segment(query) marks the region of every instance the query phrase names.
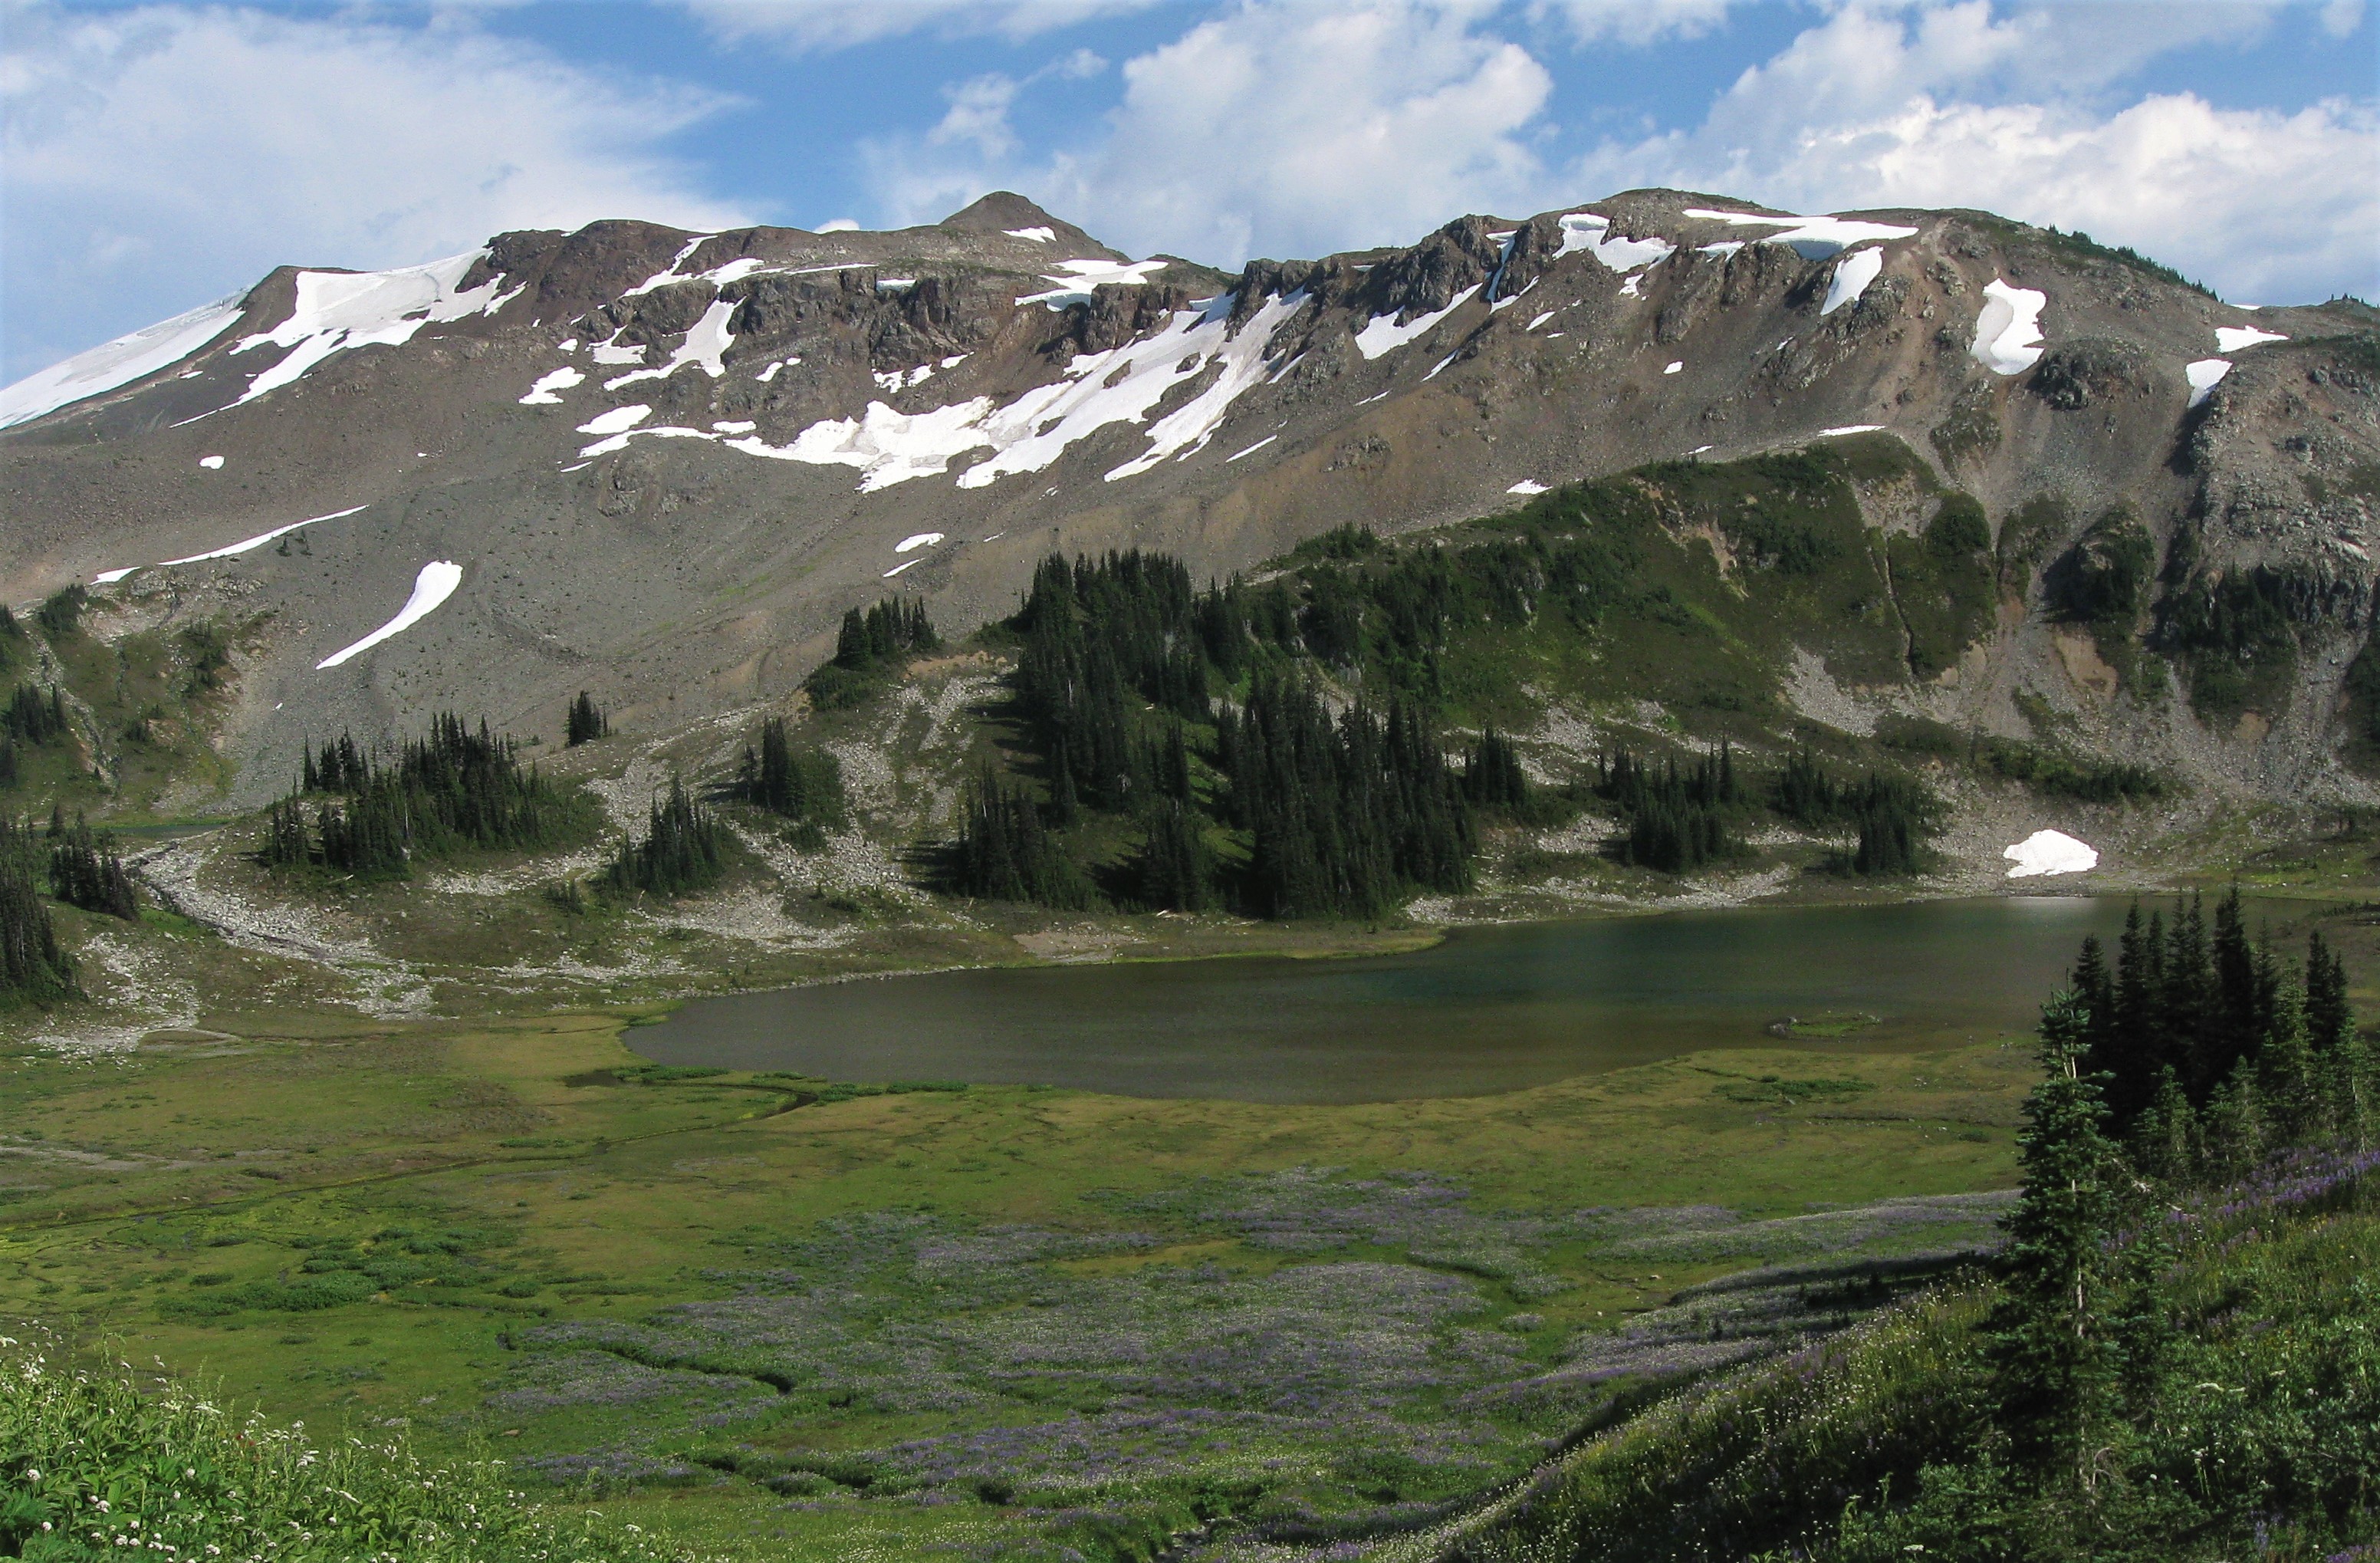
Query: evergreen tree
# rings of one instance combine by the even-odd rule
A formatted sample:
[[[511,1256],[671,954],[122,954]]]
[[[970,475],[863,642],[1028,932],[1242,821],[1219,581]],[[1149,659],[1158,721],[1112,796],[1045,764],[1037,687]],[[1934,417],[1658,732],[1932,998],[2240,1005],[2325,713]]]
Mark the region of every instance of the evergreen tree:
[[[1922,872],[1926,858],[1925,844],[1938,829],[1939,803],[1917,783],[1873,771],[1845,800],[1859,834],[1852,862],[1853,872],[1864,876],[1903,876]]]
[[[963,800],[960,835],[953,856],[952,881],[959,893],[993,900],[1030,902],[1064,910],[1081,910],[1092,903],[1091,886],[1041,823],[1039,809],[1026,788],[1005,782],[987,766],[970,786]]]
[[[2250,1174],[2263,1162],[2268,1144],[2266,1119],[2251,1063],[2243,1056],[2211,1093],[2202,1116],[2204,1170],[2217,1181],[2236,1180]]]
[[[71,830],[55,833],[50,845],[49,873],[53,894],[72,906],[129,921],[138,921],[139,910],[135,891],[110,834],[94,835],[79,812]]]
[[[726,832],[714,815],[689,798],[681,779],[674,775],[667,799],[650,804],[647,834],[642,841],[624,840],[603,873],[603,881],[614,889],[674,897],[703,889],[717,882],[724,873]]]
[[[28,681],[17,686],[6,709],[0,711],[0,728],[10,738],[30,747],[49,744],[67,735],[70,726],[63,702],[62,691],[56,686],[45,690]]]
[[[2021,1463],[2056,1480],[2080,1480],[2090,1424],[2098,1412],[2109,1366],[2104,1331],[2108,1286],[2103,1239],[2114,1213],[2112,1149],[2106,1138],[2099,1082],[2082,1070],[2090,1016],[2076,994],[2062,990],[2046,1004],[2039,1029],[2045,1078],[2027,1096],[2018,1144],[2022,1180],[2017,1204],[2003,1223],[2008,1238],[1998,1262],[2004,1289],[1988,1323],[1998,1422]]]
[[[0,1000],[17,999],[44,1005],[79,995],[73,963],[58,945],[52,919],[37,890],[37,842],[30,824],[0,819]]]
[[[1200,911],[1211,904],[1213,868],[1210,856],[1199,833],[1197,816],[1179,802],[1169,800],[1150,810],[1145,838],[1135,870],[1141,903],[1153,910]]]
[[[1790,752],[1772,787],[1772,806],[1783,816],[1806,828],[1825,828],[1840,824],[1844,817],[1842,790],[1819,760],[1806,751],[1797,748]]]
[[[565,747],[576,747],[610,735],[607,714],[594,704],[589,692],[581,690],[568,707],[565,715]]]
[[[1474,807],[1499,810],[1519,820],[1531,813],[1532,787],[1513,743],[1491,725],[1485,728],[1478,742],[1470,749],[1462,780],[1463,792]]]
[[[758,751],[747,743],[732,792],[738,799],[796,822],[830,826],[839,824],[844,813],[844,793],[840,763],[832,752],[821,748],[797,750],[792,745],[783,718],[772,716],[764,721]]]

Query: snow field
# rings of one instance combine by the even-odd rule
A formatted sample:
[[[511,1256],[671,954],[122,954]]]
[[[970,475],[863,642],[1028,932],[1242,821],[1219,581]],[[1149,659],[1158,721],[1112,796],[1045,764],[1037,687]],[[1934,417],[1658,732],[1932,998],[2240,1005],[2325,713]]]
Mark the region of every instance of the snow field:
[[[124,386],[171,366],[204,348],[240,317],[242,298],[236,295],[144,328],[67,359],[0,389],[0,429],[27,421],[73,403]]]
[[[1037,226],[1014,230],[1004,230],[1008,237],[1041,243],[1054,243],[1056,239],[1054,230],[1047,226]]]
[[[1970,356],[1993,372],[2006,377],[2031,369],[2045,351],[2038,320],[2046,296],[2040,290],[2013,287],[1997,277],[1985,290],[1986,301],[1979,312]]]
[[[1018,298],[1015,304],[1043,303],[1054,311],[1076,302],[1089,302],[1094,288],[1102,285],[1144,286],[1148,276],[1165,268],[1167,262],[1158,259],[1134,263],[1121,263],[1097,259],[1075,259],[1057,263],[1052,274],[1044,274],[1043,280],[1054,286],[1050,290]]]
[[[1682,360],[1673,360],[1666,365],[1663,371],[1664,375],[1672,375],[1681,372],[1684,366]]]
[[[2251,327],[2217,327],[2215,332],[2218,352],[2225,354],[2234,353],[2263,343],[2289,340],[2286,335],[2269,332]]]
[[[613,434],[635,426],[651,413],[651,407],[642,404],[633,404],[601,413],[577,428],[578,433],[600,435]]]
[[[2228,359],[2210,358],[2192,361],[2185,366],[2185,376],[2191,391],[2185,407],[2193,409],[2204,402],[2232,367]]]
[[[657,367],[637,371],[605,382],[605,390],[614,390],[631,384],[648,380],[663,380],[686,364],[697,364],[713,380],[724,375],[723,354],[735,340],[727,328],[736,305],[724,300],[715,300],[688,332],[669,360]]]
[[[419,570],[410,597],[395,617],[376,630],[318,663],[317,671],[334,667],[401,633],[443,604],[460,584],[462,568],[453,561],[431,561]]]
[[[1826,215],[1811,216],[1722,211],[1704,208],[1688,208],[1682,214],[1691,219],[1724,222],[1736,226],[1773,226],[1784,230],[1762,237],[1757,242],[1787,244],[1807,260],[1826,259],[1862,242],[1912,238],[1919,230],[1914,227]]]
[[[541,376],[533,384],[528,392],[517,399],[520,405],[560,405],[562,399],[555,392],[576,386],[585,382],[586,375],[576,368],[565,366]]]
[[[2028,877],[2087,872],[2097,866],[2099,855],[2095,849],[2076,838],[2055,830],[2044,829],[2004,849],[2002,856],[2012,863],[2006,875],[2010,878]]]
[[[1556,254],[1557,258],[1582,251],[1590,254],[1606,268],[1620,274],[1658,263],[1675,251],[1675,245],[1660,238],[1632,238],[1609,237],[1609,219],[1593,212],[1576,212],[1561,215],[1558,220],[1563,240]]]
[[[296,280],[294,308],[289,318],[271,331],[249,336],[229,349],[236,356],[267,345],[289,349],[281,360],[255,376],[233,406],[249,402],[294,381],[335,353],[371,345],[401,346],[427,324],[459,320],[474,314],[492,315],[521,290],[503,293],[501,275],[466,292],[459,281],[489,251],[481,249],[422,265],[373,273],[299,272]]]
[[[370,506],[362,505],[285,525],[214,550],[164,561],[150,567],[126,567],[102,571],[93,577],[93,584],[108,584],[123,580],[142,568],[163,568],[230,557],[251,551],[285,534],[319,522],[337,519],[358,513]]]
[[[1549,486],[1534,480],[1524,479],[1509,485],[1506,494],[1524,496],[1534,496],[1549,492]]]
[[[896,555],[906,555],[920,548],[930,547],[944,541],[945,534],[934,531],[909,535],[896,543],[893,550]]]
[[[1440,310],[1423,314],[1402,325],[1398,324],[1394,313],[1371,317],[1366,325],[1354,338],[1358,350],[1367,360],[1374,360],[1423,336],[1478,292],[1480,287],[1475,286],[1456,295]]]
[[[200,458],[198,464],[202,469],[210,470],[219,470],[225,465],[225,458],[220,455],[208,455]]]
[[[1870,423],[1830,427],[1818,432],[1817,437],[1840,437],[1882,431],[1885,426]]]
[[[1884,255],[1879,246],[1852,250],[1838,261],[1826,299],[1819,311],[1822,317],[1857,300],[1880,272]]]

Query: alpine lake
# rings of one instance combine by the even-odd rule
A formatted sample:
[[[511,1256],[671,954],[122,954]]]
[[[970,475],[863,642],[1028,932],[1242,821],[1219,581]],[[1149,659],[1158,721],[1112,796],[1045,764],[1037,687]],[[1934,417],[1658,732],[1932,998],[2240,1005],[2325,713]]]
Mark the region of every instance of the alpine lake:
[[[2042,998],[2062,980],[2085,934],[2114,943],[2131,898],[2033,895],[1877,905],[1737,909],[1463,928],[1426,949],[1350,959],[1245,959],[985,969],[845,982],[695,1001],[627,1039],[637,1052],[659,1064],[792,1072],[829,1079],[1034,1084],[1135,1096],[1334,1104],[1487,1094],[1638,1065],[1713,1047],[1828,1048],[1857,1053],[1928,1051],[2030,1032]],[[2309,903],[2254,901],[2250,922],[2292,939]]]

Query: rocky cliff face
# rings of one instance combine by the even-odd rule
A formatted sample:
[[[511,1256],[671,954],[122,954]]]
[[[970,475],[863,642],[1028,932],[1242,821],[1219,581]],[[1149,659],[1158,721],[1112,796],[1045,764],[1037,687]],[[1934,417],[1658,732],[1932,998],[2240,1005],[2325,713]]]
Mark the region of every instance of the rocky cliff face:
[[[525,732],[558,730],[564,702],[587,688],[625,725],[663,730],[786,694],[823,654],[844,609],[894,590],[924,595],[947,630],[1006,612],[1043,554],[1140,545],[1184,555],[1201,576],[1248,568],[1304,538],[1347,522],[1398,532],[1494,512],[1541,488],[1677,458],[1719,460],[1878,429],[1980,502],[2001,567],[1998,622],[1952,664],[1879,683],[1807,656],[1776,671],[1781,690],[1816,718],[1854,727],[1897,710],[2011,734],[2054,725],[2075,745],[2174,768],[2199,783],[2276,796],[2367,795],[2358,769],[2375,731],[2362,669],[2380,514],[2380,317],[2360,302],[2254,311],[2225,303],[2135,257],[1975,213],[1764,214],[1723,197],[1645,190],[1520,221],[1465,216],[1406,249],[1249,264],[1235,277],[1167,256],[1135,263],[1013,195],[993,195],[937,226],[890,233],[682,232],[631,221],[496,237],[480,252],[389,274],[277,271],[246,295],[2,392],[6,597],[21,605],[78,580],[97,592],[102,632],[215,617],[247,627],[226,747],[247,800],[277,788],[307,734],[393,731],[450,705]],[[1933,509],[1884,485],[1862,495],[1880,533],[1913,530]],[[410,604],[406,629],[324,667]]]

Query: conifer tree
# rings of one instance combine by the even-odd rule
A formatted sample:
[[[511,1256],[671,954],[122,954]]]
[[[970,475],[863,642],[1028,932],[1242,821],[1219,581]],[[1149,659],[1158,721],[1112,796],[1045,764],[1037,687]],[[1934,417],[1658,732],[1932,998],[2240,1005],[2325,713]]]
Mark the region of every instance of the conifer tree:
[[[824,748],[796,749],[792,745],[784,719],[771,715],[764,721],[758,751],[747,743],[733,792],[742,800],[768,810],[797,823],[814,823],[823,826],[840,824],[845,805],[840,761]]]
[[[110,834],[94,835],[79,811],[72,829],[55,833],[50,847],[49,875],[54,895],[69,905],[129,921],[138,921],[139,911],[135,891]]]
[[[724,873],[726,832],[712,813],[690,799],[681,778],[674,775],[666,800],[656,800],[650,807],[647,835],[642,841],[624,840],[602,875],[613,889],[673,897],[703,889],[717,882]]]
[[[1181,803],[1169,799],[1149,811],[1145,842],[1135,869],[1141,902],[1151,909],[1187,911],[1204,910],[1211,902],[1213,870],[1210,855],[1198,833],[1196,816]]]
[[[2039,1028],[2045,1079],[2027,1095],[2018,1143],[2022,1181],[2017,1203],[2004,1222],[2008,1239],[1998,1262],[2004,1290],[1988,1324],[1998,1423],[2022,1463],[2054,1479],[2079,1480],[2090,1423],[2098,1413],[2109,1369],[2104,1330],[2108,1285],[2102,1240],[2114,1213],[2112,1149],[2104,1133],[2104,1107],[2097,1081],[2082,1070],[2089,1017],[2077,995],[2061,990],[2045,1005]]]
[[[565,715],[565,747],[575,747],[609,736],[610,730],[607,714],[594,703],[589,691],[581,690],[568,707]]]
[[[37,889],[36,838],[31,824],[0,818],[0,999],[20,999],[42,1005],[79,996],[73,963],[58,944],[52,918]]]

